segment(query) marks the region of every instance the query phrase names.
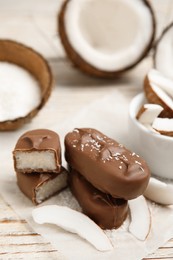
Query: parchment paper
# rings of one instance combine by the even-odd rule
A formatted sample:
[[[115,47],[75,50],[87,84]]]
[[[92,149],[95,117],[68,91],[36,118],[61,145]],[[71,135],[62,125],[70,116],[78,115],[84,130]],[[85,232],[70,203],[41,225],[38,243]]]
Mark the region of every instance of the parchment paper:
[[[63,141],[64,135],[75,127],[93,127],[103,132],[107,135],[115,139],[130,148],[130,134],[128,131],[128,108],[130,100],[129,96],[123,96],[118,90],[100,100],[98,100],[84,109],[78,114],[71,118],[60,126],[56,120],[56,113],[53,115],[54,106],[49,111],[49,107],[44,108],[44,116],[47,120],[42,121],[42,115],[33,120],[31,124],[27,125],[19,131],[8,133],[2,133],[0,136],[1,160],[0,187],[0,192],[3,197],[12,207],[16,211],[18,215],[27,220],[34,230],[39,233],[54,245],[54,247],[62,253],[66,259],[74,260],[75,259],[91,260],[98,259],[115,259],[122,260],[126,259],[133,260],[138,260],[155,251],[158,247],[162,245],[173,236],[173,208],[169,207],[162,207],[154,203],[148,202],[152,216],[152,224],[150,233],[146,241],[140,241],[128,232],[129,218],[125,221],[122,227],[117,230],[105,231],[114,246],[113,251],[103,253],[98,251],[91,245],[76,235],[67,232],[53,225],[38,225],[33,222],[31,215],[32,210],[34,207],[30,201],[21,193],[16,184],[16,179],[13,168],[12,151],[19,136],[26,130],[37,128],[48,128],[58,132],[60,134],[63,150]],[[77,210],[81,210],[78,204],[71,194],[68,189],[44,202],[42,205],[54,204],[65,205]],[[62,164],[66,165],[64,159]]]

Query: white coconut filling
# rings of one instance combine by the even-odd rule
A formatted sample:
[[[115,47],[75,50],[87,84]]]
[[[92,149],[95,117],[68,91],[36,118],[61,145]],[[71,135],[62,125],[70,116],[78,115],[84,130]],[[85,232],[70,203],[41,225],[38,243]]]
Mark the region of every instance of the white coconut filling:
[[[41,97],[41,93],[40,88],[38,83],[35,79],[29,72],[22,68],[14,64],[9,63],[5,62],[0,62],[0,121],[13,120],[17,118],[23,117],[25,116],[40,104]]]
[[[173,98],[173,80],[172,80],[168,78],[163,75],[158,71],[154,69],[151,69],[148,74],[148,78],[151,84],[152,83],[153,83],[159,87],[166,92],[169,96]]]
[[[51,171],[56,170],[57,166],[56,167],[55,155],[54,151],[39,151],[41,152],[35,151],[30,152],[24,151],[16,151],[15,154],[16,165],[17,169],[21,170],[28,169],[36,170],[38,169],[42,169],[45,171]]]
[[[65,28],[68,39],[71,45],[82,58],[90,64],[98,69],[109,71],[121,70],[122,69],[129,66],[137,61],[141,54],[145,51],[146,47],[151,39],[153,31],[152,17],[149,9],[142,1],[134,0],[86,0],[73,0],[68,3],[65,15]]]
[[[151,83],[151,86],[153,90],[160,99],[168,106],[172,109],[173,109],[173,99],[163,90],[159,87],[153,83]]]
[[[172,60],[173,54],[173,27],[171,27],[163,36],[161,40],[159,42],[157,46],[156,54],[155,59],[155,64],[156,68],[166,76],[172,79],[173,79],[173,69],[172,71],[173,65],[173,58]]]
[[[173,132],[173,119],[171,118],[172,119],[166,118],[156,118],[153,123],[152,127],[158,131]]]
[[[47,198],[48,198],[57,192],[66,187],[67,183],[67,173],[65,170],[64,172],[60,174],[55,178],[47,182],[46,182],[42,185],[36,189],[36,199],[37,203],[41,203],[43,201]]]

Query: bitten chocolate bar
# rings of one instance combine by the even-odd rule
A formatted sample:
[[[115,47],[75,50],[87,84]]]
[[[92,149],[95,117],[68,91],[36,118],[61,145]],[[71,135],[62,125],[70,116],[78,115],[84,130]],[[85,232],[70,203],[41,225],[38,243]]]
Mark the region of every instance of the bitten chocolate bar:
[[[34,204],[38,204],[42,202],[50,197],[56,193],[60,192],[63,189],[67,186],[67,176],[68,174],[66,170],[62,167],[60,173],[35,173],[25,174],[18,172],[16,172],[17,179],[17,183],[21,191],[30,199],[31,199]]]
[[[116,228],[120,227],[126,218],[128,213],[128,204],[126,200],[122,199],[116,199],[107,194],[103,193],[90,184],[84,177],[72,169],[69,175],[68,181],[71,191],[78,201],[83,210],[83,212],[87,215],[94,221],[103,229],[109,229]]]
[[[145,161],[140,157],[134,153],[128,150],[122,145],[98,131],[90,128],[85,128],[81,129],[74,129],[74,131],[67,134],[65,138],[65,157],[71,168],[73,168],[86,178],[94,187],[105,193],[110,195],[115,198],[122,198],[126,200],[133,199],[144,193],[150,177],[150,171]]]
[[[58,134],[50,130],[44,129],[36,129],[38,130],[29,131],[23,134],[19,139],[17,143],[13,152],[14,166],[16,172],[28,173],[39,172],[45,172],[56,173],[60,172],[61,166],[61,149],[60,142]]]

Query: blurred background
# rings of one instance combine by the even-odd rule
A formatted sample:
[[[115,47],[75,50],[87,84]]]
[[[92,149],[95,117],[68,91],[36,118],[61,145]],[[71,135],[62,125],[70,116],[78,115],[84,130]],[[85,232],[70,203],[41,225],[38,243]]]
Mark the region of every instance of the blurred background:
[[[75,69],[69,60],[65,58],[65,53],[61,45],[58,33],[57,20],[58,13],[64,0],[0,0],[0,38],[12,39],[19,41],[32,47],[44,55],[44,57],[48,59],[54,74],[55,82],[58,87],[47,106],[50,111],[52,108],[52,103],[56,103],[58,100],[57,111],[57,118],[59,123],[72,116],[82,108],[89,104],[93,101],[104,96],[116,88],[121,90],[124,95],[129,95],[130,98],[142,90],[142,80],[146,74],[151,65],[151,58],[143,60],[138,66],[124,74],[120,79],[111,80],[106,80],[90,77]],[[173,19],[173,0],[149,0],[154,9],[157,21],[157,38],[162,31]],[[40,115],[44,118],[45,114],[44,113]]]
[[[30,1],[22,0],[0,0],[0,38],[8,38],[20,41],[33,47],[44,55],[47,59],[53,59],[59,57],[64,57],[64,53],[62,49],[58,36],[57,23],[57,15],[63,0],[28,0]],[[155,11],[156,16],[158,23],[157,31],[157,35],[160,35],[160,33],[166,25],[173,21],[173,0],[149,0],[153,7]]]

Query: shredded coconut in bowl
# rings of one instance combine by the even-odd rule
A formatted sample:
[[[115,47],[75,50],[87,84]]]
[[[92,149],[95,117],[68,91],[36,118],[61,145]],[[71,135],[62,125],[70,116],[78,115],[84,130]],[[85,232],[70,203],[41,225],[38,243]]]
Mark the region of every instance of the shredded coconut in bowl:
[[[0,122],[8,120],[13,120],[22,117],[26,116],[30,111],[37,107],[40,103],[41,96],[41,92],[39,84],[35,78],[26,70],[14,64],[6,62],[0,62]]]

